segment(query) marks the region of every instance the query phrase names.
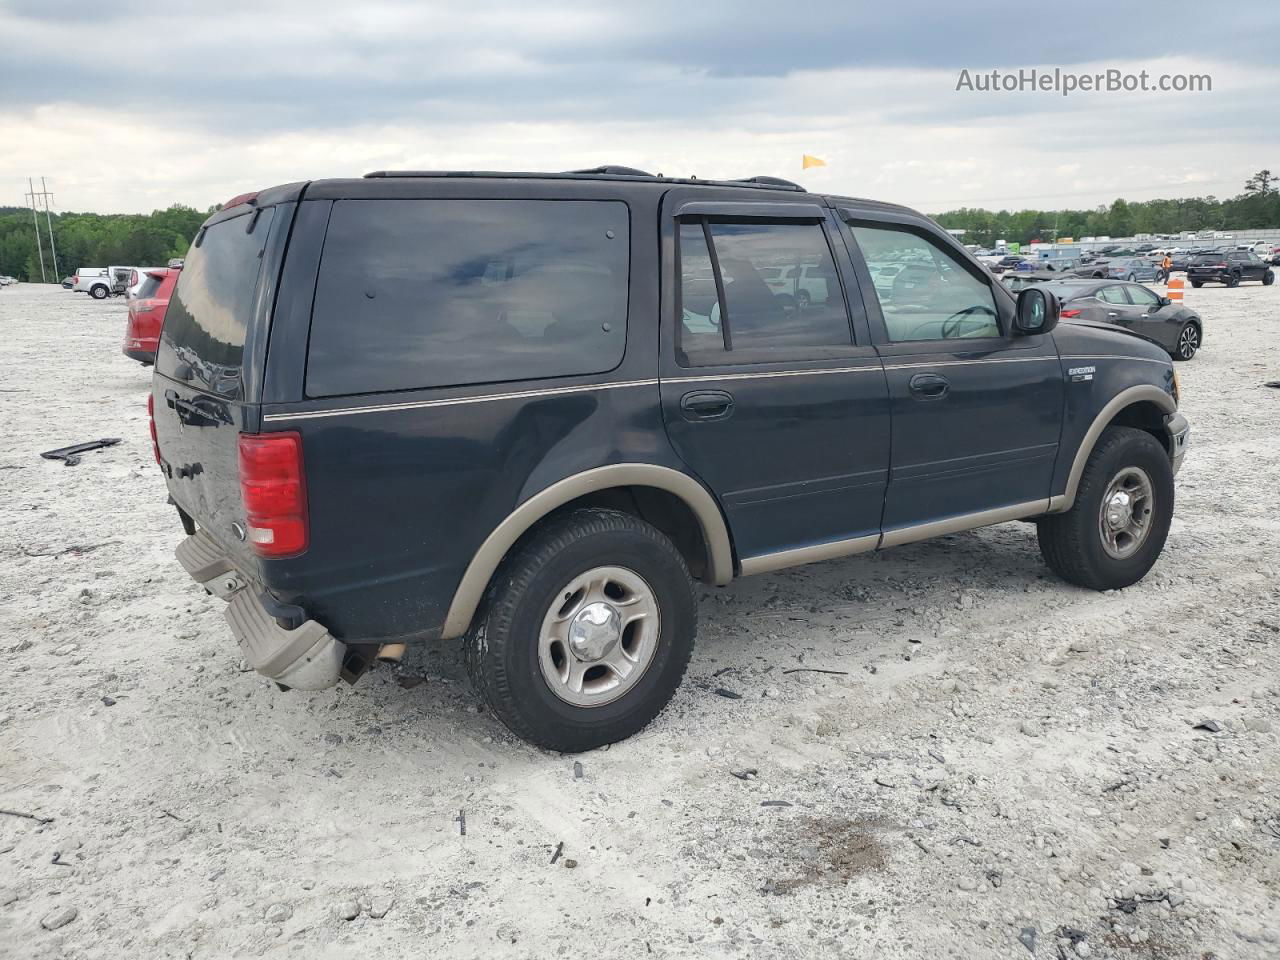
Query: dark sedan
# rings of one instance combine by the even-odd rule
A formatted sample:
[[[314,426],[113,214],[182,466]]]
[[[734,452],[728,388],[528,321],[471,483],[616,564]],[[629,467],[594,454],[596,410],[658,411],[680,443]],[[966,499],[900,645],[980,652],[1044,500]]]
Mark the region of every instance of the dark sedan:
[[[1045,284],[1042,288],[1055,294],[1062,303],[1061,317],[1065,320],[1077,319],[1111,324],[1128,329],[1160,344],[1176,360],[1192,360],[1204,340],[1203,322],[1198,314],[1182,305],[1175,304],[1138,283],[1110,281],[1094,281],[1076,280]]]

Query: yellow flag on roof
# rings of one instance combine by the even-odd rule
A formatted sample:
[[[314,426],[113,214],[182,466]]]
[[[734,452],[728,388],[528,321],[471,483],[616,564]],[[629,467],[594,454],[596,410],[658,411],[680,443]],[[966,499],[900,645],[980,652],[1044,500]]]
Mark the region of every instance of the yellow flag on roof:
[[[808,169],[814,167],[824,167],[828,164],[822,159],[813,155],[802,154],[802,169]]]

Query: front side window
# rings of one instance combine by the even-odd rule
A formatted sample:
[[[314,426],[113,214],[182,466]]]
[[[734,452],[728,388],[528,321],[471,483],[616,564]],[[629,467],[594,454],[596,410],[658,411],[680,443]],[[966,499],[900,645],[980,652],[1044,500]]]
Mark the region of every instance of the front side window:
[[[612,370],[621,361],[625,347],[629,269],[629,215],[626,203],[612,201],[468,200],[341,200],[334,203],[323,250],[312,321],[306,382],[308,395],[318,397],[593,374]]]
[[[1133,304],[1143,307],[1153,307],[1158,305],[1160,301],[1156,294],[1144,287],[1140,286],[1128,287],[1128,294]]]
[[[886,225],[871,226],[851,224],[850,228],[870,271],[890,342],[1000,337],[1001,333],[992,286],[971,272],[953,254],[931,240],[904,228]]]
[[[681,316],[679,346],[682,362],[693,364],[740,361],[752,362],[760,351],[777,354],[780,360],[814,355],[814,348],[847,347],[853,344],[849,317],[829,244],[821,224],[794,222],[717,222],[698,219],[679,223]]]

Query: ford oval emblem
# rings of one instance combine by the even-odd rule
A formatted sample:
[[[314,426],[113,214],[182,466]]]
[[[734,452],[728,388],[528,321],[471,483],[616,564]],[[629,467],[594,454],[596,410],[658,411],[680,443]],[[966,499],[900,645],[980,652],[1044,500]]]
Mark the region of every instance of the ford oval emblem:
[[[246,539],[247,533],[245,527],[238,522],[233,522],[231,525],[232,530],[237,539],[243,543]]]

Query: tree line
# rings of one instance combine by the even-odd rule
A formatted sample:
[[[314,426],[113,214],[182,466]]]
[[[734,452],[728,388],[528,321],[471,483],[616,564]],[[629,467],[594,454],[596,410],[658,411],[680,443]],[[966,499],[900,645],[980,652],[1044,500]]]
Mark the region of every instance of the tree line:
[[[58,268],[55,276],[49,244],[48,226],[44,211],[37,213],[46,279],[55,282],[72,274],[81,266],[129,265],[134,266],[164,266],[170,258],[184,258],[197,231],[212,210],[201,212],[185,205],[175,205],[146,215],[109,215],[86,213],[58,213],[51,216]],[[41,269],[31,209],[19,207],[0,207],[0,274],[32,282],[40,282]]]
[[[1241,194],[1221,201],[1212,196],[1130,202],[1121,199],[1091,210],[1051,210],[991,211],[979,208],[961,208],[934,216],[947,229],[965,229],[964,242],[989,246],[1001,240],[1023,243],[1089,236],[1127,237],[1136,234],[1175,234],[1186,231],[1277,228],[1280,232],[1280,179],[1263,169],[1248,180]],[[162,266],[171,258],[184,257],[200,225],[217,207],[202,212],[180,204],[145,215],[109,215],[85,213],[61,213],[51,216],[59,270],[55,277],[44,212],[38,213],[47,279],[56,282],[82,266],[132,265],[137,266]],[[41,271],[31,212],[27,207],[0,207],[0,274],[35,282],[40,281]]]
[[[1280,234],[1280,192],[1275,188],[1279,180],[1268,170],[1262,170],[1248,180],[1242,193],[1229,199],[1219,200],[1213,196],[1133,202],[1118,199],[1109,205],[1089,210],[1049,210],[991,211],[979,208],[963,208],[934,215],[934,219],[947,229],[965,229],[964,242],[988,247],[999,241],[1025,243],[1069,237],[1077,240],[1085,236],[1129,237],[1138,234],[1177,234],[1183,231],[1221,231],[1274,228]]]

